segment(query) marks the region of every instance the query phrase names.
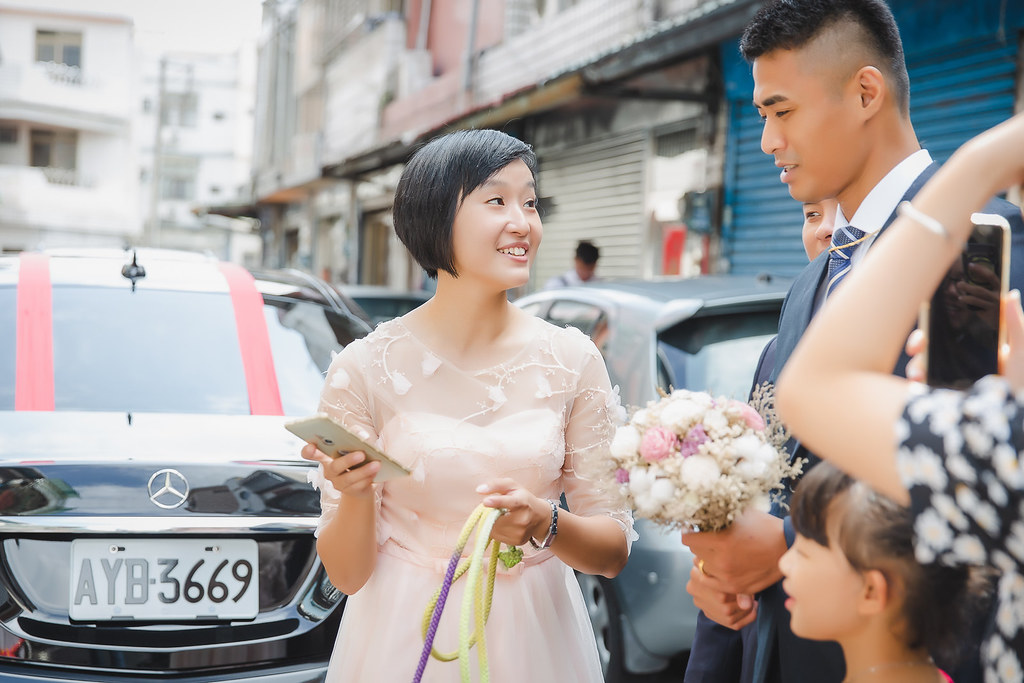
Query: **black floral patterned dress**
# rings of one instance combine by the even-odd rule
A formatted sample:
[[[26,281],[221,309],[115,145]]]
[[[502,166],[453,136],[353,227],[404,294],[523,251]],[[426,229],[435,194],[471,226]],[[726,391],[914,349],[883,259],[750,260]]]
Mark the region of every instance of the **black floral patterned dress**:
[[[982,379],[968,392],[945,390],[916,385],[897,426],[898,465],[903,482],[910,491],[915,524],[915,548],[918,561],[995,566],[1001,573],[997,591],[998,604],[995,622],[981,649],[986,683],[1018,683],[1024,680],[1024,495],[1024,468],[1020,459],[1024,444],[1024,393],[1014,394],[1006,380],[993,376]]]

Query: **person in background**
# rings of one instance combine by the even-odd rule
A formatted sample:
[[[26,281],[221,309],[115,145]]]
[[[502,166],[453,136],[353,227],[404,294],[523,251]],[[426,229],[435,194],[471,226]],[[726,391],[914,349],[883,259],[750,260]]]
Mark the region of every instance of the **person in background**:
[[[951,565],[992,565],[1000,571],[994,621],[981,649],[987,682],[1024,681],[1024,492],[1024,320],[1019,291],[1012,291],[1003,304],[1008,345],[1001,350],[1001,376],[986,376],[967,390],[938,389],[890,375],[888,369],[901,354],[907,330],[915,323],[921,304],[929,300],[960,253],[971,230],[970,218],[995,192],[1024,183],[1024,114],[1019,114],[964,144],[912,200],[867,260],[809,328],[779,378],[776,397],[779,414],[799,439],[843,470],[911,509],[914,518],[916,558],[923,562],[936,561]],[[837,430],[833,417],[841,410],[846,426]]]
[[[562,274],[549,279],[545,285],[544,289],[551,289],[563,287],[576,286],[595,279],[596,268],[600,255],[599,248],[590,241],[582,240],[577,245],[574,258],[574,267]]]
[[[834,196],[839,202],[831,250],[815,258],[795,279],[781,311],[772,381],[786,364],[800,338],[817,311],[831,306],[826,297],[847,287],[842,278],[857,270],[879,235],[894,221],[897,204],[913,197],[938,167],[918,142],[909,116],[910,88],[899,30],[885,0],[770,0],[763,4],[739,41],[742,54],[752,64],[754,105],[763,119],[762,150],[772,156],[792,197],[803,202]],[[790,629],[778,560],[796,538],[782,499],[770,514],[748,511],[722,533],[684,534],[683,538],[705,570],[692,569],[687,589],[707,616],[733,629],[757,621],[758,643],[754,683],[813,680],[817,683],[839,683],[845,675],[842,653],[836,644],[797,638]],[[1014,229],[1011,283],[1024,284],[1024,222],[1015,206],[1002,202],[990,206],[990,212],[1006,215]],[[959,683],[970,683],[981,678],[976,654],[953,674]],[[804,470],[809,471],[819,459],[799,441],[794,442],[793,458],[807,458]],[[902,375],[907,359],[896,357],[888,370]],[[827,422],[844,435],[852,431],[846,424],[836,425],[835,413]],[[847,361],[837,354],[833,362],[841,365]],[[874,323],[865,323],[865,332],[874,329]],[[913,325],[901,329],[904,339]]]
[[[910,511],[826,462],[805,475],[793,497],[791,513],[796,535],[795,542],[779,561],[793,632],[804,638],[837,641],[843,649],[848,681],[900,683],[940,683],[950,679],[937,668],[928,652],[942,652],[953,661],[961,644],[961,638],[979,604],[984,604],[988,586],[981,569],[935,563],[921,564],[914,558],[914,526]]]

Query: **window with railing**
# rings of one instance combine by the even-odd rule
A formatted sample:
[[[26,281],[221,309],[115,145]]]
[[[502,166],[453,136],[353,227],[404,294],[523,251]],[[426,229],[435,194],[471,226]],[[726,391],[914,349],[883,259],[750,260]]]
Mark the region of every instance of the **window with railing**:
[[[195,91],[188,92],[165,92],[162,97],[162,124],[166,126],[192,128],[196,127],[198,118],[198,96]]]
[[[160,164],[160,198],[171,200],[191,200],[195,198],[196,186],[196,179],[198,172],[198,161],[195,157],[181,156],[168,156],[162,157]]]
[[[30,166],[41,168],[48,181],[53,184],[70,185],[77,185],[77,131],[62,131],[38,129],[32,129],[30,133]]]
[[[70,84],[80,84],[82,80],[82,34],[78,32],[47,30],[36,30],[35,57],[36,61],[45,65],[47,74],[52,80]]]

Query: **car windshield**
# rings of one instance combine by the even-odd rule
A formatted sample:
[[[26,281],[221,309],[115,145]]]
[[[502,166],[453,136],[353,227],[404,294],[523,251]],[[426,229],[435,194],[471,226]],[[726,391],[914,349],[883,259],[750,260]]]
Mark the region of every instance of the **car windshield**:
[[[56,410],[246,414],[251,410],[231,297],[226,293],[74,287],[55,286],[52,292],[54,395]],[[320,304],[292,299],[267,297],[263,307],[283,409],[286,415],[303,415],[315,410],[330,355],[363,333],[355,324]],[[0,409],[14,409],[15,363],[13,324],[0,329],[0,356],[12,360],[0,365]],[[0,293],[12,298],[10,307],[0,300],[0,310],[14,311],[13,290]]]
[[[367,314],[375,325],[381,322],[404,315],[422,304],[423,300],[412,295],[404,296],[367,296],[355,294],[351,297]]]
[[[777,331],[778,311],[759,311],[692,318],[665,331],[658,338],[658,373],[659,385],[707,391],[712,394],[747,401],[757,362],[765,345]]]

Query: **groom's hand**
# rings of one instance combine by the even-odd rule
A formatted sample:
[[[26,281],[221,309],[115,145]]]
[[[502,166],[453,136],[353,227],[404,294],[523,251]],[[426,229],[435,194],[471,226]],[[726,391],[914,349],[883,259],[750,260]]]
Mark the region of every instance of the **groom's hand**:
[[[711,578],[698,567],[699,560],[695,559],[686,591],[693,597],[695,606],[702,610],[708,618],[728,628],[738,630],[757,619],[757,604],[751,595],[738,595],[721,592],[711,586]]]
[[[782,576],[777,563],[787,549],[782,520],[767,513],[749,510],[738,517],[726,530],[715,532],[683,532],[682,543],[688,546],[698,561],[703,561],[703,573],[700,581],[709,588],[725,594],[742,594],[753,595],[781,580]]]

